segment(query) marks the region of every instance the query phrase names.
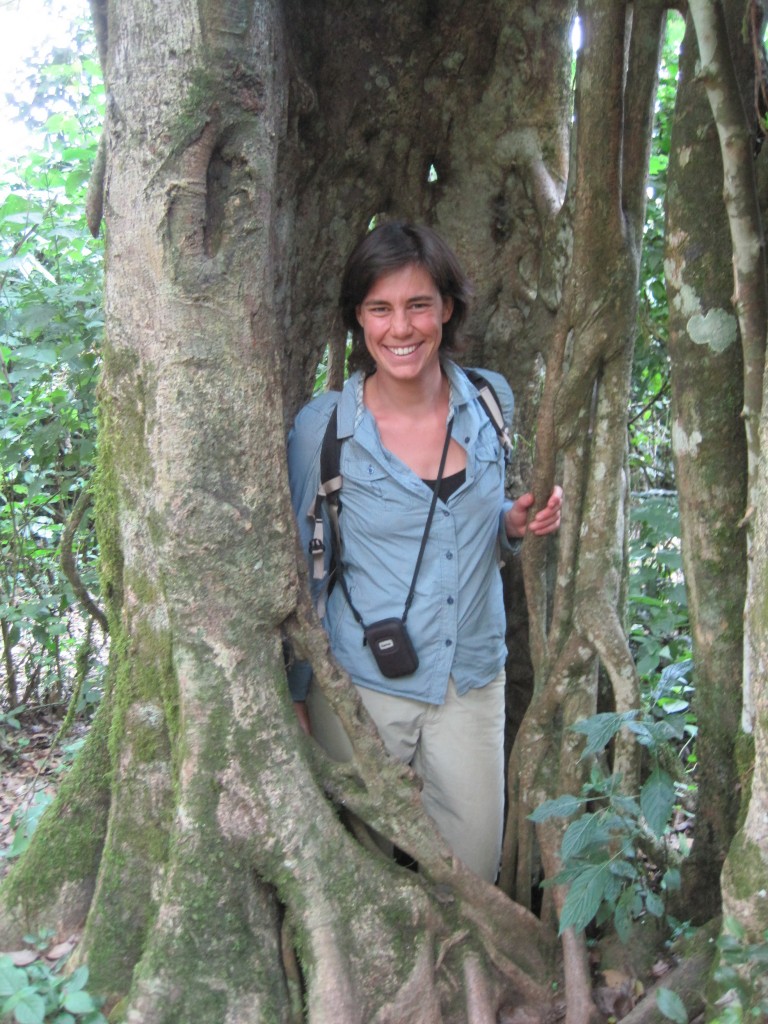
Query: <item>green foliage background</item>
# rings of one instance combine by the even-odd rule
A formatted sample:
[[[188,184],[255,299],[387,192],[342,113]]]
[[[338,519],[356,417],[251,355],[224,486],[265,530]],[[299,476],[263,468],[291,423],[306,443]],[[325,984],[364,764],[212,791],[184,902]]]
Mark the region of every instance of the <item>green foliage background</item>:
[[[27,122],[35,143],[5,163],[0,173],[0,544],[2,550],[0,604],[3,678],[2,707],[63,701],[73,689],[77,649],[96,654],[101,639],[78,607],[73,591],[58,562],[61,536],[74,504],[92,475],[96,443],[95,405],[102,318],[102,242],[91,238],[85,221],[85,197],[103,118],[104,90],[90,26],[86,22],[73,26],[73,48],[46,53],[33,63],[8,99],[17,116]],[[82,579],[90,590],[97,593],[96,544],[91,520],[86,516],[76,538],[76,554]],[[98,673],[91,672],[90,697],[97,697]],[[86,658],[93,671],[99,660]]]

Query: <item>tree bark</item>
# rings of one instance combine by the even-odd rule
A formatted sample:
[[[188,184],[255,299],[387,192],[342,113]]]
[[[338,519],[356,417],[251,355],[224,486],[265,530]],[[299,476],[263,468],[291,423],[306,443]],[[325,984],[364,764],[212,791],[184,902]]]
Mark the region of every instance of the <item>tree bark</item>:
[[[672,400],[672,430],[682,535],[682,550],[693,645],[695,692],[698,795],[694,846],[685,866],[684,914],[699,924],[720,912],[719,874],[736,827],[740,782],[735,750],[740,722],[746,560],[745,531],[741,522],[746,508],[746,441],[742,419],[742,359],[738,322],[731,303],[732,277],[729,230],[725,210],[717,206],[702,218],[700,192],[717,193],[722,181],[722,163],[711,109],[696,70],[698,55],[693,28],[689,20],[682,51],[667,187],[666,260]]]
[[[765,893],[768,888],[768,833],[766,829],[768,798],[768,770],[766,716],[768,665],[766,642],[766,609],[768,605],[768,552],[764,503],[768,495],[763,454],[768,438],[765,403],[767,382],[765,365],[768,300],[762,223],[754,170],[754,140],[751,125],[757,111],[751,103],[746,111],[727,26],[732,23],[752,29],[755,60],[752,73],[764,82],[762,36],[765,21],[762,5],[750,3],[744,23],[738,20],[741,5],[729,3],[722,8],[691,0],[690,9],[701,57],[702,76],[719,136],[724,175],[724,195],[733,249],[734,305],[739,321],[744,363],[744,411],[748,465],[747,509],[743,520],[747,530],[748,570],[746,592],[744,660],[742,678],[742,729],[746,747],[754,752],[754,761],[745,758],[743,820],[727,856],[722,877],[724,913],[735,917],[744,928],[748,941],[762,941],[768,921]]]
[[[502,883],[525,901],[532,875],[532,833],[526,815],[552,791],[578,793],[586,767],[578,761],[579,742],[568,727],[596,710],[598,659],[608,672],[617,711],[637,706],[638,684],[623,625],[624,580],[621,559],[626,528],[626,421],[636,313],[636,299],[649,132],[663,13],[662,4],[636,4],[634,25],[624,4],[585,3],[580,7],[583,41],[578,63],[575,119],[578,129],[573,168],[560,230],[572,239],[572,255],[548,353],[546,381],[539,414],[534,492],[542,501],[552,490],[558,453],[562,454],[563,480],[571,505],[562,531],[552,607],[547,600],[546,545],[526,540],[523,563],[531,618],[531,646],[537,688],[513,750],[509,773],[510,801],[515,814],[507,830]],[[581,994],[568,1003],[568,1021],[589,1020],[596,1012],[590,998],[589,970],[583,938],[567,929],[562,939],[568,992]],[[544,874],[552,879],[560,869],[558,850],[564,827],[550,821],[537,828]],[[618,744],[614,769],[621,773],[630,792],[637,777],[637,760],[629,747]],[[554,889],[554,908],[561,910],[566,889]]]

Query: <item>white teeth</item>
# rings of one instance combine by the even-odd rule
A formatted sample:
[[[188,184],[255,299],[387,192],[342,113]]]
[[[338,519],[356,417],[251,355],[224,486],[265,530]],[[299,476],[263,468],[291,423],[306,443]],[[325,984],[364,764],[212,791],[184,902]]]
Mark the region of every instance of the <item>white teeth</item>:
[[[394,354],[398,356],[405,356],[410,354],[415,351],[417,347],[416,345],[400,348],[390,348],[390,351]]]

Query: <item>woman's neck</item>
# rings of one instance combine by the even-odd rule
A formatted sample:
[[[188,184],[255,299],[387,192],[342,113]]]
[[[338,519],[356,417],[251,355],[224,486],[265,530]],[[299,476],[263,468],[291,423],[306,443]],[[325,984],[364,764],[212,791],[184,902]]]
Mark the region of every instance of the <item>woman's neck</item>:
[[[401,380],[374,373],[366,379],[364,390],[365,403],[375,418],[390,415],[404,416],[410,419],[421,419],[424,415],[433,414],[438,410],[447,412],[449,393],[449,382],[438,363],[434,372],[426,378],[422,375],[411,380]]]

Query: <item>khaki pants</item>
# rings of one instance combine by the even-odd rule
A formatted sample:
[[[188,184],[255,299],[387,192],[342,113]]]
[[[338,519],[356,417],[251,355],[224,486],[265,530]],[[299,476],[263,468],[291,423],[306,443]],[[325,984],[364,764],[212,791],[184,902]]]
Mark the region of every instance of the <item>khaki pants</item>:
[[[423,781],[422,800],[424,807],[456,855],[479,876],[491,882],[496,880],[501,853],[504,793],[504,729],[505,675],[503,671],[486,686],[458,696],[451,678],[444,705],[435,705],[357,687],[360,696],[373,720],[390,755],[412,766]],[[339,761],[351,760],[351,746],[340,722],[316,687],[311,687],[308,702],[313,734],[331,757]]]

